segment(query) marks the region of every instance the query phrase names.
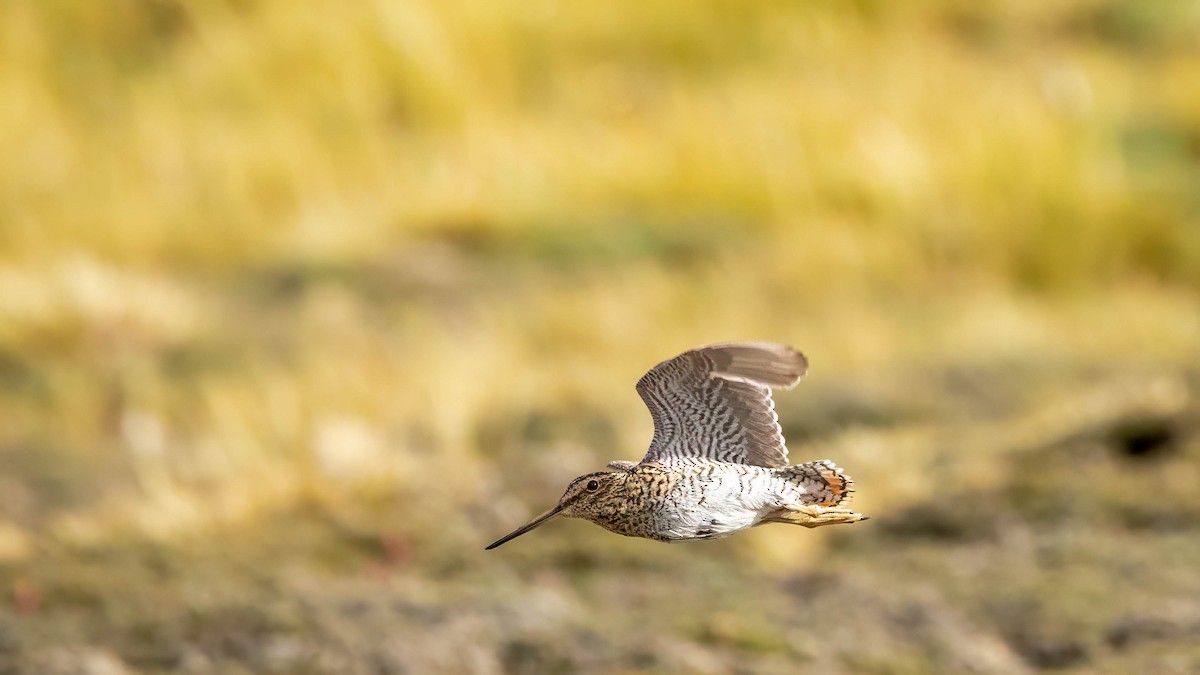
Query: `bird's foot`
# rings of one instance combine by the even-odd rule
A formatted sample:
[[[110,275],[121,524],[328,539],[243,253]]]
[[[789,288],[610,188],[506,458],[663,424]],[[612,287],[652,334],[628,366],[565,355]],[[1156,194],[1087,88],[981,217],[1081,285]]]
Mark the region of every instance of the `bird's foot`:
[[[870,517],[855,512],[847,508],[831,507],[824,507],[817,505],[797,505],[788,507],[778,515],[780,521],[812,528],[835,524],[848,524],[866,520]]]

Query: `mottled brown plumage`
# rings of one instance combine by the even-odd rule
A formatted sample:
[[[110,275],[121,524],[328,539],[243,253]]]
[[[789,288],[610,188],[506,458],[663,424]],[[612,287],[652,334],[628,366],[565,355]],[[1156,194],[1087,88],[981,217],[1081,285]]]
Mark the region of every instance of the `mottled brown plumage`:
[[[613,471],[586,474],[572,481],[556,506],[488,547],[493,549],[559,515],[586,519],[619,534],[665,541],[718,538],[771,521],[812,526],[862,521],[867,518],[844,507],[853,481],[827,459],[788,467],[788,455],[771,397],[771,387],[792,388],[807,372],[807,359],[791,347],[769,342],[741,342],[714,345],[692,350],[657,365],[638,381],[637,389],[654,420],[654,437],[642,462],[615,461],[608,464]]]

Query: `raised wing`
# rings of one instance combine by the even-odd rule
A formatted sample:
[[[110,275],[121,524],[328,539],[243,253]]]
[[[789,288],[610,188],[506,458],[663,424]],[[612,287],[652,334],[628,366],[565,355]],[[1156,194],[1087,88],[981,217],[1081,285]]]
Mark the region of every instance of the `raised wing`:
[[[770,467],[787,466],[787,450],[771,396],[771,387],[789,389],[795,386],[807,371],[807,361],[803,354],[785,345],[769,342],[734,342],[707,346],[692,350],[657,365],[639,380],[636,389],[653,416],[654,436],[643,462],[697,458]]]

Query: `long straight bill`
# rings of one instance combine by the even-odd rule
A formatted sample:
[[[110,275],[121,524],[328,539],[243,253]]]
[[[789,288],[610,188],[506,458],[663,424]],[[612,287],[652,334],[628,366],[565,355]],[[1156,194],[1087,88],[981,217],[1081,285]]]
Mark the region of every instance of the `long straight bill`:
[[[485,550],[491,550],[507,542],[532,530],[559,514],[564,506],[560,504],[549,510],[531,521],[527,524],[506,535],[485,548]]]

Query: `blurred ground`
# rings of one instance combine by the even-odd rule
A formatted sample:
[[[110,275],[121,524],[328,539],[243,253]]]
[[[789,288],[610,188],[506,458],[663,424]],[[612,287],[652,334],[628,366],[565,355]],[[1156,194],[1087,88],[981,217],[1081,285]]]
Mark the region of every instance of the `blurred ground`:
[[[1200,65],[1200,13],[1192,2],[827,3],[658,1],[591,7],[549,2],[331,2],[128,0],[103,3],[0,1],[0,651],[0,672],[518,672],[1194,672],[1200,669]],[[813,531],[775,526],[716,542],[672,546],[615,537],[583,522],[560,522],[486,555],[483,546],[554,502],[570,477],[644,452],[651,426],[632,385],[653,363],[701,343],[742,338],[785,340],[809,354],[811,377],[777,402],[794,459],[833,458],[855,477],[864,526]]]

